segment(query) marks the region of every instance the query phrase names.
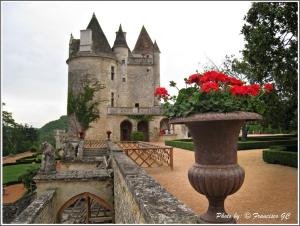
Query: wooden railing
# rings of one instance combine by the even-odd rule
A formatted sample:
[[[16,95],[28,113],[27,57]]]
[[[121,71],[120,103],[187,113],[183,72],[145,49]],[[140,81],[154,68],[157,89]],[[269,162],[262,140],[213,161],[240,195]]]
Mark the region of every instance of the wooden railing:
[[[84,140],[84,150],[93,150],[106,149],[107,147],[106,141],[104,140]]]
[[[164,146],[160,146],[144,142],[136,142],[124,141],[126,142],[121,142],[117,143],[119,147],[123,149],[123,150],[129,158],[133,160],[136,164],[142,167],[165,166],[163,165],[169,166],[172,170],[173,168],[173,149],[172,147]]]

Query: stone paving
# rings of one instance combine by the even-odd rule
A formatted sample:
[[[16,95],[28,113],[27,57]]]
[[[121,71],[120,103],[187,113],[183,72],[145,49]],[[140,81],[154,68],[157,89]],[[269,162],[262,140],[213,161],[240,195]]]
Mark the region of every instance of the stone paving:
[[[297,212],[298,214],[297,203],[297,169],[290,167],[265,163],[262,159],[262,150],[252,150],[248,151],[238,151],[238,157],[239,163],[245,170],[246,174],[244,183],[239,191],[226,199],[225,203],[225,207],[228,213],[238,216],[237,222],[249,224],[262,223],[284,224],[289,223],[297,223],[298,219]],[[194,152],[176,148],[174,148],[174,170],[172,171],[167,167],[145,168],[146,171],[171,193],[184,203],[194,211],[199,214],[205,212],[208,206],[206,198],[195,191],[191,186],[187,177],[187,172],[189,168],[194,162]]]

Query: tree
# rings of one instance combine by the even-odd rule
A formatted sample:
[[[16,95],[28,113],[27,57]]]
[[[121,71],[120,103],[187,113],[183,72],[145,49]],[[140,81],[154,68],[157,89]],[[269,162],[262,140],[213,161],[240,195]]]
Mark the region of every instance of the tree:
[[[269,117],[268,120],[274,127],[281,127],[286,130],[297,129],[297,103],[298,65],[298,35],[297,31],[298,25],[298,6],[296,2],[258,2],[253,4],[244,19],[245,23],[241,31],[244,36],[246,43],[243,52],[243,59],[235,65],[237,69],[245,74],[250,81],[261,83],[270,82],[274,84],[277,91],[276,96],[271,97],[268,104],[272,106],[266,114]],[[283,116],[276,122],[277,113]]]
[[[14,154],[26,151],[28,151],[32,145],[34,145],[37,141],[37,135],[38,137],[37,129],[30,126],[26,124],[24,125],[16,123],[12,116],[12,112],[2,111],[3,123],[3,155],[5,156],[10,154]],[[5,104],[2,105],[5,106]]]
[[[90,128],[90,124],[95,121],[99,118],[99,111],[98,106],[100,101],[94,99],[96,92],[104,88],[100,85],[98,81],[92,79],[86,78],[81,81],[82,87],[79,87],[82,89],[76,94],[69,90],[68,96],[68,100],[67,111],[69,117],[70,115],[70,120],[74,121],[73,123],[76,127],[76,133],[84,131]],[[80,128],[77,128],[77,120]]]

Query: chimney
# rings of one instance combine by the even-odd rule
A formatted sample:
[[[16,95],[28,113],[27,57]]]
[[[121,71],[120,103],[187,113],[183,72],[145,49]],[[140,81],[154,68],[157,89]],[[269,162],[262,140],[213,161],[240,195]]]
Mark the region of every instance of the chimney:
[[[82,52],[91,52],[92,50],[92,30],[88,29],[86,30],[81,30],[80,33],[80,47],[79,51]]]

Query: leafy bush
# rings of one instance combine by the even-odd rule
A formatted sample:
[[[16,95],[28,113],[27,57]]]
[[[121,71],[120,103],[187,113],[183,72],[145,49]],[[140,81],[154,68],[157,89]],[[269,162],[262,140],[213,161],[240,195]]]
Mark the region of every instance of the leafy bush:
[[[131,140],[134,141],[143,141],[144,140],[144,136],[143,132],[137,131],[135,131],[131,133],[130,136]]]
[[[285,165],[298,168],[298,153],[296,152],[280,151],[276,150],[272,150],[268,149],[269,150],[263,150],[263,160],[268,163],[275,164]]]
[[[30,191],[32,191],[36,189],[36,186],[34,180],[33,182],[33,177],[37,174],[39,169],[37,168],[33,168],[31,169],[27,169],[27,172],[23,174],[20,177],[19,175],[18,181],[22,181],[25,187]]]

